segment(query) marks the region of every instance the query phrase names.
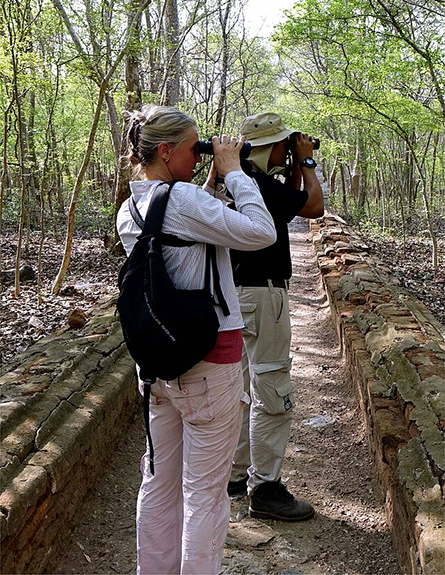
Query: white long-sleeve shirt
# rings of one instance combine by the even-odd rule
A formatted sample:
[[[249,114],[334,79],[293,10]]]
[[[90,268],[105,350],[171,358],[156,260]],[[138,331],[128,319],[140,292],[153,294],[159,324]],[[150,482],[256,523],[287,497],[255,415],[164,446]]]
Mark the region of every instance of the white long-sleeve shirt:
[[[215,244],[221,288],[230,311],[230,316],[224,316],[219,306],[216,306],[221,331],[240,329],[243,323],[233,279],[229,253],[229,248],[248,251],[259,250],[272,244],[277,240],[274,224],[255,183],[241,171],[234,171],[226,175],[225,182],[234,199],[237,211],[230,209],[220,200],[212,196],[209,191],[189,183],[179,182],[172,188],[167,206],[161,231],[167,234],[172,234],[182,239],[197,241],[195,245],[188,247],[179,247],[163,246],[163,254],[167,270],[175,286],[180,289],[201,289],[204,285],[205,261],[205,243]],[[128,200],[122,204],[117,217],[117,229],[127,255],[129,255],[141,231],[132,218]],[[154,190],[161,181],[135,181],[130,183],[130,188],[142,217],[145,218]]]

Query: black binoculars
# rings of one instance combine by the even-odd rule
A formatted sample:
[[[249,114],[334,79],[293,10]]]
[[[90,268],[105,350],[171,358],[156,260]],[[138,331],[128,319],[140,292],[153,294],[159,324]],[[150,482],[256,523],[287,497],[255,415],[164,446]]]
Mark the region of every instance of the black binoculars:
[[[198,141],[197,146],[197,150],[199,154],[214,155],[214,151],[213,146],[211,139],[207,141]],[[240,151],[240,158],[248,158],[251,152],[251,146],[250,142],[244,142],[244,143]]]
[[[296,135],[302,133],[300,132],[294,132],[296,133],[291,134],[288,139],[289,143],[289,148],[292,152],[294,148]],[[320,141],[318,138],[314,138],[311,136],[309,136],[309,141],[311,141],[313,145],[313,150],[318,150],[320,147]]]
[[[205,141],[198,141],[197,146],[197,150],[199,154],[214,155],[213,145],[211,139]],[[250,142],[246,141],[243,145],[240,151],[240,157],[244,159],[248,158],[251,152],[252,146]],[[289,144],[289,150],[293,151],[295,143],[295,136],[301,132],[295,132],[289,136],[288,140]],[[314,151],[320,149],[320,140],[309,135],[309,140],[312,142]]]

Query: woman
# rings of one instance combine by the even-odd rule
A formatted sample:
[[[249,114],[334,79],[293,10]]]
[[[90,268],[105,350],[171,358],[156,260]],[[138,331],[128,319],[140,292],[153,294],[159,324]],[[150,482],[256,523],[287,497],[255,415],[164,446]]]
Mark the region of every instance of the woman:
[[[141,215],[145,217],[154,189],[163,182],[178,180],[171,191],[161,232],[198,242],[189,247],[162,246],[168,272],[175,286],[181,289],[198,289],[204,286],[205,244],[215,244],[221,288],[230,311],[226,317],[216,305],[220,328],[216,346],[206,358],[182,376],[180,382],[159,380],[152,386],[150,424],[154,446],[155,476],[150,473],[148,451],[141,462],[143,477],[138,499],[137,520],[138,575],[219,574],[230,511],[230,502],[226,490],[233,456],[239,436],[244,398],[241,363],[243,324],[232,276],[229,249],[257,250],[275,242],[274,225],[255,184],[241,170],[239,152],[244,140],[213,137],[214,160],[204,189],[190,184],[195,167],[201,160],[197,147],[198,136],[194,120],[174,108],[146,105],[141,112],[131,113],[129,130],[130,162],[142,172],[143,180],[130,182],[130,187]],[[117,225],[125,250],[129,254],[140,232],[130,214],[127,200],[118,212]],[[237,211],[229,209],[224,202],[216,198],[214,183],[217,172],[222,177],[235,202]]]

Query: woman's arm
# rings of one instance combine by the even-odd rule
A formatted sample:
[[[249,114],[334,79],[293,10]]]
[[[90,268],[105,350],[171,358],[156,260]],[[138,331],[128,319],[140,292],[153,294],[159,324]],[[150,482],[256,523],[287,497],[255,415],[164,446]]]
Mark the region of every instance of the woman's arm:
[[[214,159],[205,186],[215,189],[215,179],[217,175],[223,177],[228,190],[234,199],[237,210],[232,210],[215,198],[208,194],[204,197],[203,191],[195,187],[195,195],[183,194],[179,212],[183,219],[183,234],[189,232],[194,240],[240,250],[258,250],[273,244],[276,240],[276,234],[273,220],[265,205],[264,201],[255,182],[241,170],[240,161],[240,151],[244,141],[244,136],[237,143],[235,138],[230,139],[223,135],[220,141],[215,135],[212,140],[214,152]],[[166,218],[164,222],[166,230],[170,221]],[[167,208],[166,216],[171,211]],[[174,221],[170,224],[174,227]]]
[[[164,220],[163,232],[179,235],[185,239],[193,239],[200,242],[211,243],[234,249],[249,251],[261,249],[276,242],[276,234],[273,220],[265,205],[262,197],[257,186],[251,178],[240,170],[227,173],[225,180],[226,185],[235,201],[237,211],[230,209],[225,204],[202,189],[186,184],[178,184],[173,189]]]

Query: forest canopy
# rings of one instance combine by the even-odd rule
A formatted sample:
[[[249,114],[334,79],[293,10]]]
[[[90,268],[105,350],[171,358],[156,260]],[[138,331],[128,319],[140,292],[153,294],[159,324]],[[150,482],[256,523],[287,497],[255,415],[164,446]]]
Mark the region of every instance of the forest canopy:
[[[361,226],[393,231],[405,237],[414,232],[429,239],[433,264],[438,266],[438,234],[443,233],[445,194],[445,6],[442,0],[298,0],[269,39],[249,35],[244,17],[245,0],[75,0],[1,0],[0,70],[1,150],[0,230],[18,230],[17,271],[23,242],[29,230],[41,230],[42,242],[48,232],[65,240],[65,257],[53,286],[57,293],[67,269],[74,230],[113,235],[115,212],[128,194],[129,169],[126,161],[124,110],[140,109],[141,103],[171,104],[195,117],[202,138],[221,133],[237,134],[243,116],[273,109],[293,128],[316,135],[322,141],[317,157],[329,188],[331,205]]]

